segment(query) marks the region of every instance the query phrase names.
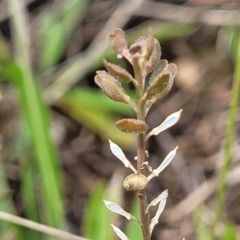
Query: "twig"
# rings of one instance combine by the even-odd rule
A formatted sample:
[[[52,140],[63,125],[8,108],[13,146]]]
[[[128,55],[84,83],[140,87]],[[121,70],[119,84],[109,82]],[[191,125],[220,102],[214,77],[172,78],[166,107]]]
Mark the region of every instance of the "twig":
[[[229,25],[236,26],[240,25],[240,21],[239,14],[240,16],[240,11],[234,10],[214,9],[210,9],[206,7],[190,7],[186,6],[161,3],[150,1],[144,1],[142,5],[136,10],[135,14],[137,15],[154,18],[158,19],[162,19],[170,21],[186,23],[203,23],[209,25],[218,25],[227,26]]]
[[[104,27],[95,38],[89,47],[86,51],[72,58],[61,66],[61,69],[56,76],[55,80],[46,90],[44,94],[48,102],[52,103],[59,99],[71,86],[75,84],[78,79],[86,73],[96,59],[103,54],[106,50],[108,46],[105,40],[105,36],[110,32],[117,26],[121,28],[126,24],[133,14],[140,6],[144,0],[132,0],[130,1],[124,1],[116,10],[111,17],[107,22]],[[50,72],[54,72],[53,68]],[[48,72],[46,75],[50,74]]]
[[[238,18],[240,11],[232,10],[220,10],[205,8],[199,8],[182,6],[178,6],[171,4],[159,3],[141,0],[137,1],[126,1],[121,4],[112,15],[111,17],[86,51],[77,55],[59,66],[61,70],[57,71],[53,78],[54,78],[53,82],[45,91],[45,99],[51,104],[57,100],[73,85],[88,71],[94,60],[104,53],[107,48],[107,45],[104,37],[107,33],[112,31],[114,26],[123,27],[130,18],[135,15],[147,16],[153,18],[188,23],[194,23],[201,22],[210,25],[240,25],[240,18]],[[54,68],[43,74],[40,78],[48,78],[56,69]]]
[[[45,225],[28,220],[11,214],[0,211],[0,219],[6,221],[22,226],[28,228],[35,230],[39,232],[63,239],[72,240],[89,240],[86,238],[80,237],[66,232],[61,230],[56,229]]]
[[[8,9],[7,2],[5,1],[1,1],[0,6],[0,22],[1,22],[7,19],[8,17],[9,19],[9,13],[7,9]],[[34,2],[34,0],[25,0],[24,2],[24,6],[27,7],[27,5],[32,4],[30,3]]]
[[[178,221],[193,211],[201,204],[205,201],[216,191],[216,187],[218,183],[218,179],[215,177],[202,184],[194,191],[190,194],[178,204],[174,207],[172,209],[166,210],[163,215],[168,220],[166,221],[174,222]],[[228,179],[228,185],[231,186],[238,184],[240,181],[240,166],[236,167],[229,172]]]
[[[15,55],[18,62],[23,69],[26,70],[30,71],[31,66],[30,51],[30,43],[29,32],[27,26],[27,21],[25,12],[25,8],[24,1],[22,0],[20,1],[8,0],[9,6],[10,15],[12,18],[12,22],[13,32],[12,30],[14,45]]]
[[[188,193],[188,194],[193,191],[193,183],[194,181],[192,176],[186,163],[186,160],[183,155],[181,151],[182,150],[178,150],[177,159],[171,163],[171,166],[180,182],[182,186],[186,193]],[[178,145],[176,141],[170,132],[166,131],[166,132],[161,133],[156,139],[159,145],[163,147],[164,151],[167,153],[172,149]]]

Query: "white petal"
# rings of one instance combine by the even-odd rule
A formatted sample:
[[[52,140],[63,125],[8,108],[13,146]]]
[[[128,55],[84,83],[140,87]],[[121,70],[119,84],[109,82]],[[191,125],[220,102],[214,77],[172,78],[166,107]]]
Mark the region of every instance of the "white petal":
[[[151,219],[151,222],[149,226],[150,235],[151,235],[153,230],[155,226],[158,222],[158,220],[166,204],[166,198],[165,198],[161,201],[160,202],[156,215],[155,214],[154,218]]]
[[[129,220],[132,219],[136,219],[133,215],[127,212],[118,205],[112,202],[107,201],[103,199],[104,202],[107,208],[113,212],[117,213],[123,216]]]
[[[167,129],[171,127],[177,123],[180,118],[182,110],[182,109],[170,115],[157,127],[155,128],[151,131],[153,133],[150,135],[157,135],[161,132],[162,132]]]
[[[111,225],[114,231],[121,240],[129,240],[125,234],[118,228],[112,224]]]
[[[168,190],[163,191],[158,197],[157,197],[153,200],[151,202],[148,207],[147,206],[146,213],[147,213],[149,208],[152,206],[156,206],[158,203],[164,199],[166,199],[168,196]]]
[[[166,204],[166,200],[168,199],[165,198],[161,201],[160,202],[157,212],[155,216],[156,219],[159,219],[160,216],[163,211],[164,208]]]
[[[122,150],[118,145],[114,143],[110,140],[109,139],[110,144],[110,148],[112,152],[117,158],[123,162],[126,167],[128,166],[128,162],[129,162],[125,156]]]
[[[147,178],[149,182],[153,177],[154,177],[159,175],[171,162],[174,157],[175,157],[177,149],[179,148],[177,146],[175,149],[170,152],[169,153],[165,158],[158,168],[152,171],[152,172]]]
[[[132,169],[132,171],[136,173],[137,172],[136,170],[130,162],[126,157],[122,150],[118,145],[114,143],[110,140],[109,139],[110,147],[110,148],[113,154],[121,161],[122,161],[125,167]]]

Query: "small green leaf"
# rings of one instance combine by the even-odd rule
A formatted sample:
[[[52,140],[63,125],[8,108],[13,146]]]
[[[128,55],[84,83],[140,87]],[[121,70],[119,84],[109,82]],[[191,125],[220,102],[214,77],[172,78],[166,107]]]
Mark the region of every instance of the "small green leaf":
[[[144,93],[143,101],[148,100],[149,101],[155,102],[160,98],[165,95],[169,92],[173,84],[174,77],[175,77],[177,72],[177,68],[175,64],[170,63],[164,70],[151,81],[149,86],[147,89],[145,95]]]
[[[163,70],[167,67],[168,61],[166,59],[162,59],[155,68],[152,73],[149,81],[149,86],[155,78],[162,73]]]

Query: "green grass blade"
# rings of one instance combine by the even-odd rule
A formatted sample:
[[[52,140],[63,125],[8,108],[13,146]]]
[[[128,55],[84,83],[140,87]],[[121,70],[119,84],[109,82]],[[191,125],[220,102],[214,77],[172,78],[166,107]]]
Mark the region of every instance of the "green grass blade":
[[[29,145],[28,145],[20,152],[19,159],[20,157],[21,184],[22,197],[25,210],[25,214],[26,218],[36,222],[40,222],[39,211],[39,204],[37,203],[41,202],[38,200],[39,194],[36,188],[37,188],[38,184],[36,182],[36,176],[38,176],[38,174],[36,170],[36,163],[34,162],[30,162],[29,159],[33,159],[34,157],[33,151],[31,149]],[[28,230],[27,233],[27,237],[30,239],[40,240],[43,239],[43,235],[37,232],[32,230]]]
[[[202,216],[204,213],[204,206],[200,206],[195,212],[194,221],[195,219],[196,231],[196,239],[199,240],[206,240],[210,238],[210,234],[209,227],[207,227],[205,222],[203,220],[203,216]]]
[[[86,0],[67,0],[64,5],[60,11],[56,13],[50,13],[51,9],[47,14],[43,21],[43,24],[41,32],[43,33],[42,40],[43,45],[41,62],[42,69],[47,69],[51,67],[57,63],[62,54],[68,40],[81,15],[85,8],[86,4]]]
[[[214,234],[215,228],[221,216],[224,202],[226,194],[227,180],[228,173],[230,168],[232,156],[232,146],[234,141],[236,129],[235,130],[236,125],[237,113],[239,101],[240,89],[240,37],[238,40],[238,44],[236,47],[236,54],[237,52],[236,58],[235,69],[233,81],[232,92],[228,121],[225,140],[224,149],[223,167],[220,170],[219,177],[219,181],[217,191],[215,207],[214,211],[215,215],[211,228],[211,239],[214,240],[216,235]]]
[[[49,224],[55,227],[60,227],[63,222],[63,207],[61,191],[61,183],[59,174],[60,170],[57,162],[58,160],[55,147],[54,146],[50,135],[50,131],[48,121],[47,113],[42,101],[40,97],[40,94],[34,80],[31,75],[26,73],[27,72],[22,72],[22,77],[19,90],[21,97],[21,101],[25,117],[30,131],[30,135],[32,139],[36,155],[36,159],[42,179],[45,196],[44,203]]]
[[[69,96],[66,98],[63,97],[58,103],[58,106],[66,113],[74,119],[87,127],[104,139],[110,139],[123,147],[123,148],[128,149],[132,147],[135,142],[135,134],[131,133],[126,134],[118,130],[115,126],[115,122],[117,119],[112,116],[112,115],[93,106],[93,108],[88,107],[84,106],[86,101],[82,102],[78,98],[70,97]]]
[[[85,236],[91,239],[92,240],[109,240],[113,239],[112,234],[111,226],[110,225],[112,217],[112,213],[106,208],[102,201],[103,196],[107,185],[102,182],[99,182],[93,191],[88,203],[87,207],[85,211],[84,224],[83,229]]]
[[[127,237],[131,240],[132,239],[137,240],[141,240],[142,238],[142,233],[141,228],[138,222],[134,221],[128,221],[126,232]],[[140,219],[139,207],[137,198],[135,198],[133,202],[131,214],[132,213],[133,217],[134,216],[138,219]]]
[[[224,232],[222,238],[221,236],[221,240],[237,240],[237,237],[236,232],[232,224],[227,224]]]
[[[70,90],[64,95],[62,99],[65,101],[78,103],[85,108],[89,108],[93,110],[102,111],[100,112],[116,113],[120,114],[129,115],[134,113],[133,109],[128,105],[123,103],[119,103],[112,100],[105,96],[107,95],[102,94],[102,91],[97,90],[88,88],[75,88]]]
[[[12,15],[12,36],[15,44],[14,45],[16,54],[16,63],[11,65],[7,65],[7,73],[17,84],[20,96],[20,100],[23,112],[29,131],[30,138],[33,144],[35,153],[36,161],[41,178],[43,189],[43,204],[45,211],[44,213],[47,223],[55,227],[61,227],[63,223],[63,205],[61,189],[60,172],[56,150],[51,138],[49,128],[49,122],[46,107],[41,99],[40,92],[37,86],[31,70],[29,54],[28,37],[25,20],[24,17],[25,15],[23,10],[22,1],[8,0],[10,11]],[[11,69],[15,71],[11,73]]]
[[[10,190],[7,184],[4,173],[4,168],[2,163],[0,159],[0,209],[1,211],[5,211],[9,213],[13,213],[13,205],[11,199]],[[3,237],[7,232],[16,230],[13,224],[5,222],[1,222],[0,220],[0,230],[1,228],[0,235],[0,239],[4,238]]]

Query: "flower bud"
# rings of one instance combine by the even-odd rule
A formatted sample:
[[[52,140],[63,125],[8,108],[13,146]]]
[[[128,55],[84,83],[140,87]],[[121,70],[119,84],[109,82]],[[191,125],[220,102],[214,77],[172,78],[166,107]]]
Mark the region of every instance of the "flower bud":
[[[147,38],[145,37],[141,37],[134,42],[130,47],[129,52],[131,54],[134,61],[134,68],[137,69],[135,68],[141,69],[142,75],[142,76],[146,77],[150,72],[152,72],[155,67],[156,67],[160,60],[161,54],[161,48],[159,43],[157,39],[153,38],[152,30],[150,28],[149,30],[149,34]]]

